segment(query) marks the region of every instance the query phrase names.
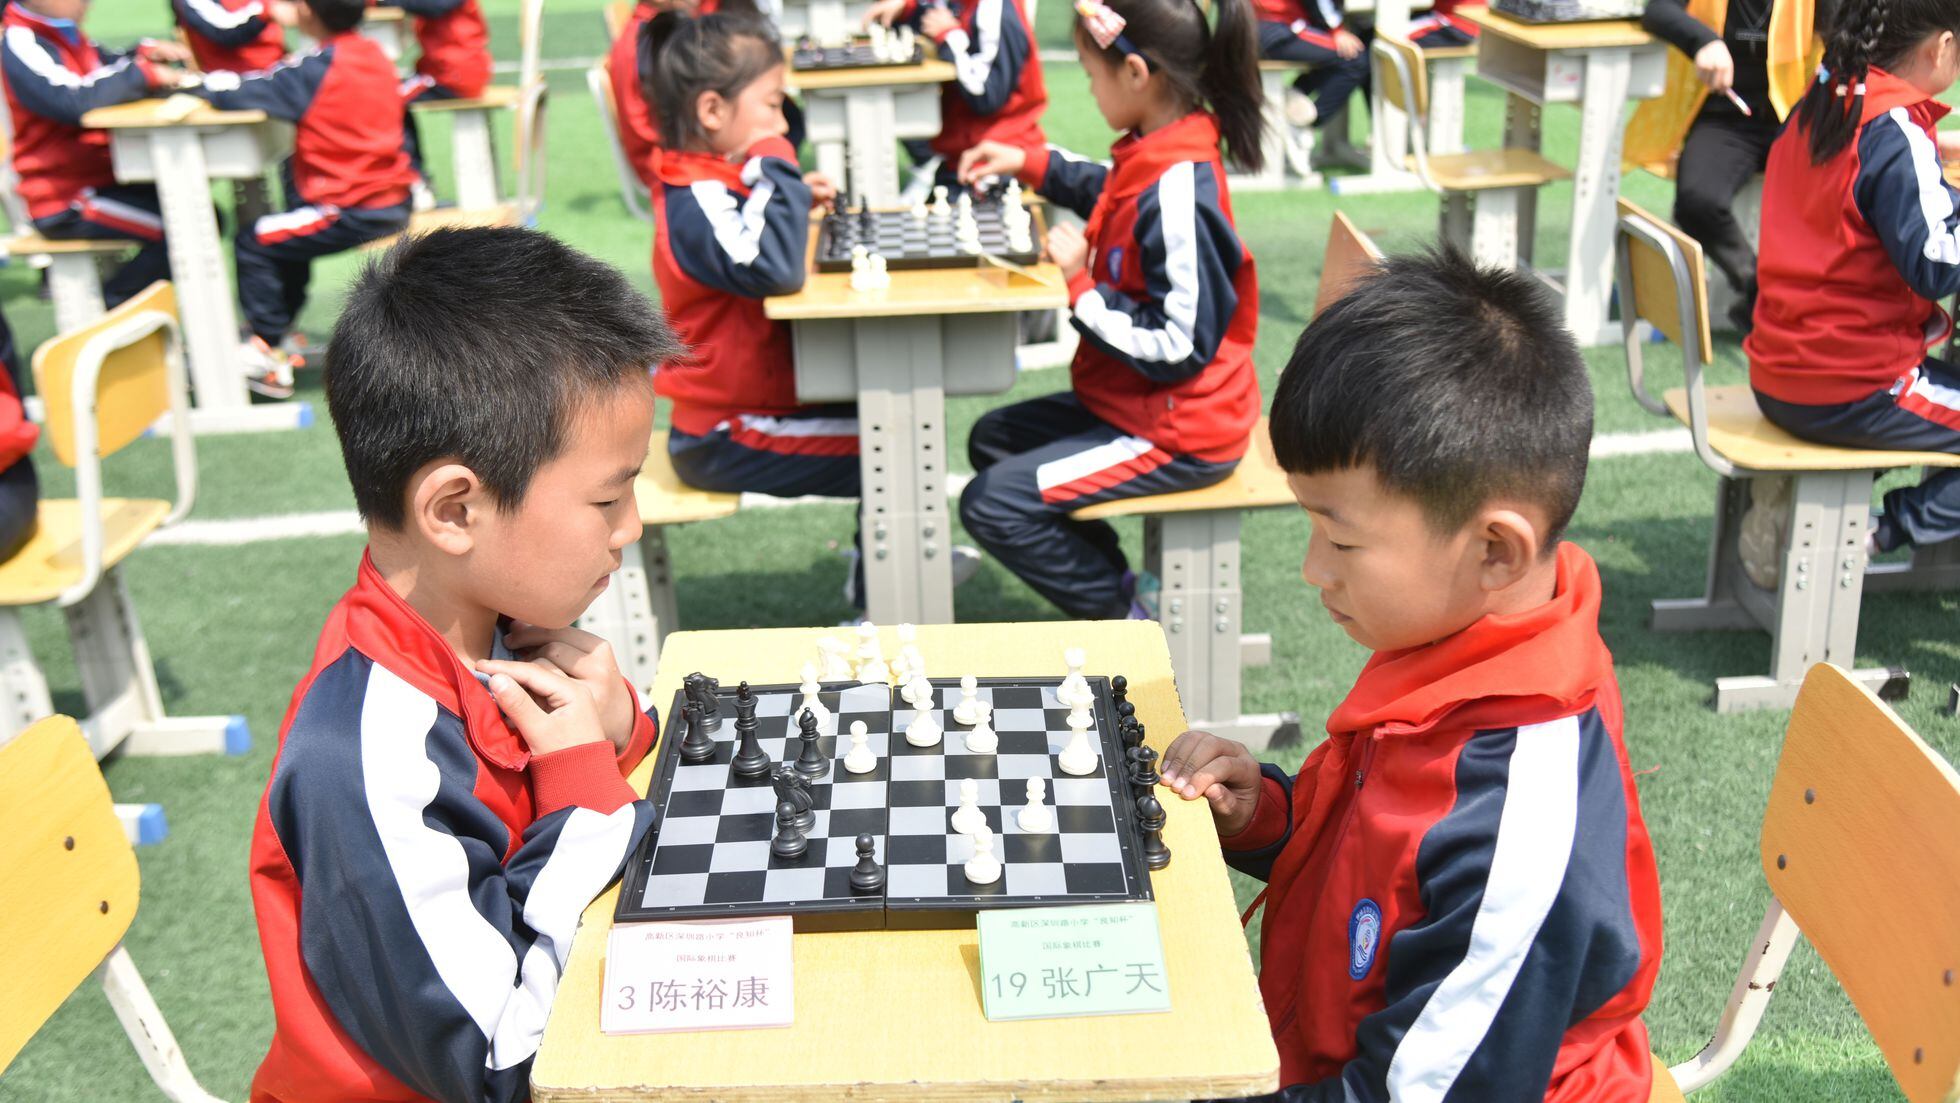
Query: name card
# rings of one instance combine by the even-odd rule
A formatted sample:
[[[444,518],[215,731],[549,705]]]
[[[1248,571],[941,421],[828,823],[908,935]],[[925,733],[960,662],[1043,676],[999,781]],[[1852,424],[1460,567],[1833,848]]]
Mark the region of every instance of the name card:
[[[603,1033],[615,1034],[779,1027],[791,1025],[794,1010],[792,924],[788,916],[755,919],[617,924],[610,933],[600,1025]]]
[[[1057,1017],[1162,1012],[1170,1010],[1170,995],[1155,907],[1149,903],[981,911],[978,916],[982,996],[986,1018],[997,1021]]]

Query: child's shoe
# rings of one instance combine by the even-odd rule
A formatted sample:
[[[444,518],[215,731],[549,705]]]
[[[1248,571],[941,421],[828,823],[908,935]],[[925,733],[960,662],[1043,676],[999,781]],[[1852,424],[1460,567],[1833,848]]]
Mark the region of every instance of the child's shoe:
[[[1738,548],[1744,572],[1751,582],[1765,590],[1776,590],[1780,580],[1781,564],[1789,520],[1790,502],[1794,480],[1787,477],[1758,477],[1750,481],[1751,502],[1742,520],[1738,537]]]
[[[1296,129],[1310,129],[1318,120],[1317,106],[1311,97],[1295,88],[1288,88],[1284,96],[1283,114],[1287,124]]]
[[[282,350],[272,346],[256,335],[252,335],[240,347],[240,362],[249,391],[264,397],[280,400],[289,399],[294,395],[292,358]]]

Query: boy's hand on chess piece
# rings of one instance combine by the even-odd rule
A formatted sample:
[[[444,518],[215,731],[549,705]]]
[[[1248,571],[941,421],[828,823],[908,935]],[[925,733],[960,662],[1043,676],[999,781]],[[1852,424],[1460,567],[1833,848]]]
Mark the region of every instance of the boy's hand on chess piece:
[[[1226,837],[1241,832],[1251,823],[1263,782],[1259,763],[1242,744],[1201,731],[1186,731],[1171,742],[1164,754],[1160,780],[1183,800],[1207,799],[1219,834]]]
[[[1027,153],[1024,149],[993,140],[983,140],[962,153],[957,170],[958,181],[963,184],[971,184],[988,176],[1016,177],[1025,166]]]
[[[1050,260],[1060,267],[1065,277],[1071,280],[1086,267],[1088,244],[1081,230],[1073,225],[1057,224],[1049,229],[1046,239],[1046,248]]]
[[[876,0],[867,10],[860,24],[867,27],[874,21],[889,27],[907,6],[909,0]]]
[[[959,21],[946,7],[934,5],[925,9],[921,17],[920,30],[928,38],[936,42],[943,38],[945,34],[959,26]]]
[[[476,669],[491,675],[490,693],[533,755],[538,756],[606,739],[591,691],[579,681],[532,662],[485,660],[477,662]]]
[[[1344,28],[1336,28],[1333,35],[1337,54],[1344,59],[1351,59],[1360,55],[1366,47],[1360,38]]]
[[[575,681],[587,690],[596,708],[603,736],[622,752],[631,739],[637,717],[634,696],[625,683],[609,644],[602,638],[577,628],[547,629],[515,621],[505,637],[506,645],[533,665]]]
[[[803,175],[803,181],[811,190],[813,208],[827,208],[833,205],[839,194],[839,189],[836,183],[824,173],[813,171]]]

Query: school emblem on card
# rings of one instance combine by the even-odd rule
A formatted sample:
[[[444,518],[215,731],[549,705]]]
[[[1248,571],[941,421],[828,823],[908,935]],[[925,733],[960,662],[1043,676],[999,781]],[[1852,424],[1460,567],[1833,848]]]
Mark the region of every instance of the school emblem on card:
[[[1370,970],[1378,948],[1381,933],[1382,917],[1378,905],[1370,899],[1363,899],[1353,909],[1348,926],[1350,955],[1349,972],[1352,980],[1362,980]]]

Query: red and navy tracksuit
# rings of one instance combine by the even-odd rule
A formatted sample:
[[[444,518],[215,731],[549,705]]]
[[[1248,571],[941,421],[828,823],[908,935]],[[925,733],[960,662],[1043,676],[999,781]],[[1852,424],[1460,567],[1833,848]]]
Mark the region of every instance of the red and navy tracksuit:
[[[353,30],[329,37],[316,48],[257,74],[208,74],[200,94],[222,109],[255,109],[296,124],[293,155],[282,168],[288,209],[238,228],[235,253],[241,307],[252,332],[275,347],[286,336],[305,301],[313,259],[346,250],[407,227],[410,172],[402,146],[401,117],[394,67],[378,45]]]
[[[1252,823],[1223,841],[1227,864],[1264,881],[1260,985],[1280,1059],[1280,1099],[1290,1103],[1387,1103],[1391,1100],[1647,1103],[1653,1075],[1642,1018],[1660,963],[1662,931],[1658,873],[1621,734],[1621,700],[1610,656],[1599,636],[1600,581],[1593,559],[1569,542],[1557,550],[1557,591],[1550,602],[1522,613],[1488,617],[1423,648],[1375,653],[1327,724],[1329,738],[1309,755],[1296,779],[1267,764]]]
[[[618,136],[622,151],[633,170],[651,191],[658,186],[653,170],[653,154],[660,144],[658,124],[645,91],[640,56],[640,37],[642,30],[660,10],[653,4],[643,0],[635,5],[608,52],[608,73],[613,95]]]
[[[1926,352],[1952,330],[1939,301],[1960,291],[1960,193],[1945,183],[1934,139],[1934,126],[1950,109],[1895,76],[1875,67],[1866,75],[1861,125],[1846,149],[1820,167],[1810,163],[1807,128],[1792,122],[1772,146],[1765,176],[1755,326],[1744,345],[1759,406],[1766,418],[1799,437],[1837,446],[1960,452],[1960,370]],[[1960,469],[1941,469],[1919,484],[1890,491],[1874,533],[1881,550],[1935,543],[1960,536]]]
[[[1071,366],[1072,391],[992,410],[972,427],[968,450],[976,475],[961,496],[960,513],[968,533],[1031,587],[1075,618],[1128,616],[1133,598],[1115,531],[1105,522],[1069,520],[1070,511],[1098,502],[1204,487],[1227,478],[1245,451],[1261,404],[1251,356],[1257,329],[1258,292],[1254,261],[1234,229],[1214,116],[1197,111],[1146,136],[1127,135],[1115,144],[1109,165],[1080,160],[1058,149],[1030,150],[1022,178],[1047,198],[1087,218],[1088,262],[1069,284],[1073,324],[1082,337]]]
[[[129,239],[142,243],[135,256],[104,282],[104,299],[112,307],[170,273],[158,196],[154,186],[115,183],[107,133],[83,128],[81,119],[89,110],[143,98],[162,85],[162,76],[136,49],[125,53],[98,47],[73,21],[50,19],[9,3],[0,14],[0,84],[4,84],[13,135],[12,163],[19,179],[18,192],[38,233],[52,239]]]
[[[1413,17],[1409,25],[1408,38],[1418,46],[1429,48],[1471,45],[1478,39],[1479,26],[1457,14],[1461,9],[1471,7],[1485,7],[1485,3],[1468,0],[1438,0],[1430,11]]]
[[[285,57],[285,29],[270,17],[267,0],[171,0],[177,22],[200,69],[205,72],[248,72],[270,68]]]
[[[1048,100],[1036,39],[1021,0],[946,0],[942,3],[912,4],[899,18],[916,27],[926,8],[944,6],[959,22],[935,41],[939,58],[955,66],[956,78],[942,86],[941,130],[929,143],[930,150],[941,158],[940,183],[954,183],[959,156],[985,139],[1025,148],[1042,148],[1046,141],[1040,122]]]
[[[250,1089],[256,1103],[326,1103],[347,1100],[521,1101],[528,1098],[530,1069],[584,908],[615,878],[655,816],[624,779],[655,742],[656,720],[642,714],[623,753],[604,741],[533,756],[477,677],[438,632],[391,589],[364,555],[354,584],[327,617],[309,673],[292,697],[251,843],[251,888],[276,1021],[275,1035]]]
[[[421,173],[419,129],[407,106],[421,99],[467,99],[480,96],[489,83],[493,66],[487,24],[477,0],[388,0],[412,16],[413,29],[420,51],[413,76],[399,83],[399,93],[404,113],[404,146],[418,177]]]
[[[1314,100],[1318,115],[1316,126],[1321,126],[1345,107],[1351,94],[1368,87],[1371,69],[1366,48],[1352,58],[1342,58],[1336,46],[1335,30],[1345,27],[1345,14],[1339,0],[1253,0],[1259,24],[1258,33],[1260,57],[1295,62],[1310,67],[1295,80],[1294,87]],[[1349,29],[1366,43],[1372,36],[1371,32]]]

